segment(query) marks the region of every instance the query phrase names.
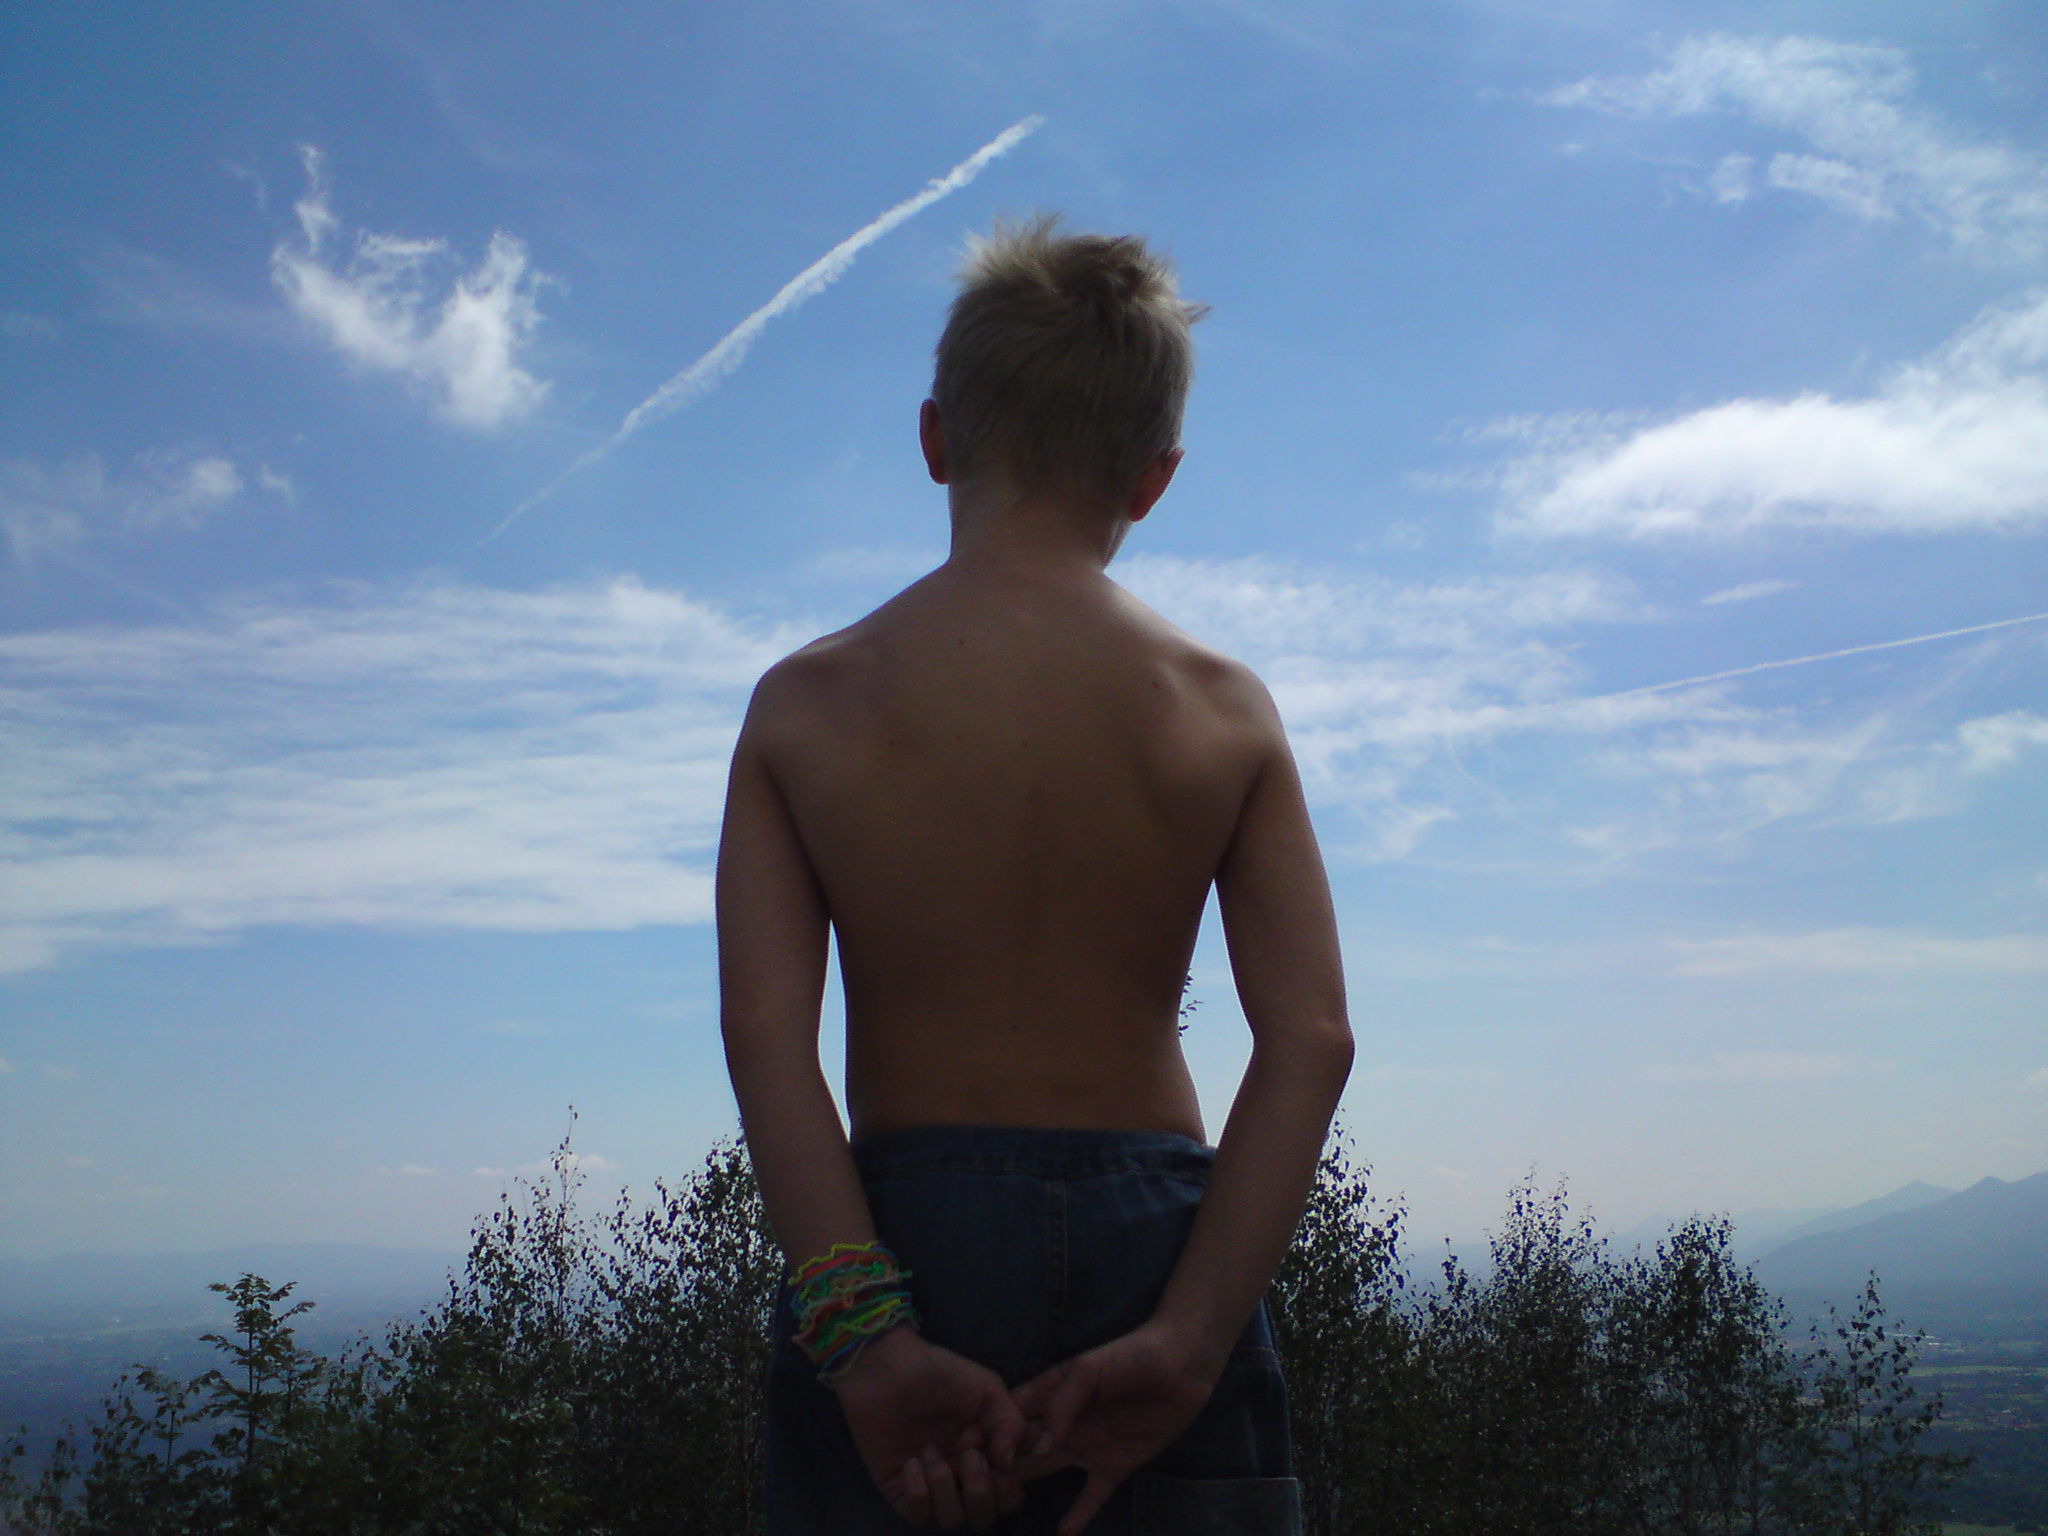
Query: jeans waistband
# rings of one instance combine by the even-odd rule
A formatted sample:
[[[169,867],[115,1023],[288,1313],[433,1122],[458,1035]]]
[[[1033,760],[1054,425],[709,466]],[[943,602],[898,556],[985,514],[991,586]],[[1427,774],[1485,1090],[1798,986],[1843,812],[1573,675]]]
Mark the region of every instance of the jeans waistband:
[[[1165,1132],[1023,1127],[937,1126],[890,1131],[862,1137],[851,1148],[864,1179],[916,1172],[978,1172],[1012,1174],[1055,1180],[1083,1179],[1125,1172],[1175,1173],[1204,1178],[1214,1158],[1213,1149],[1184,1136]]]

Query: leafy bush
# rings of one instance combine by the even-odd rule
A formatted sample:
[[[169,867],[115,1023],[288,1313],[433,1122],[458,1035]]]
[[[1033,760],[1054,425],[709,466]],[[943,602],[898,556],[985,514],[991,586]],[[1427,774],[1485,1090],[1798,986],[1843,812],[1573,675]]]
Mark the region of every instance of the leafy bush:
[[[292,1289],[249,1274],[221,1286],[235,1320],[214,1342],[223,1364],[187,1382],[141,1368],[115,1386],[98,1421],[66,1437],[32,1476],[19,1441],[0,1451],[0,1523],[19,1536],[617,1536],[757,1532],[761,1527],[763,1384],[782,1257],[769,1236],[745,1151],[728,1142],[681,1184],[591,1218],[578,1212],[576,1161],[564,1142],[549,1180],[522,1187],[479,1224],[464,1269],[430,1313],[326,1359],[296,1344]],[[1652,1254],[1618,1259],[1558,1192],[1516,1189],[1482,1277],[1448,1257],[1427,1287],[1407,1272],[1399,1207],[1381,1207],[1340,1141],[1332,1146],[1273,1292],[1311,1536],[1764,1536],[1904,1536],[1958,1464],[1918,1448],[1940,1405],[1917,1400],[1910,1377],[1919,1341],[1889,1330],[1874,1283],[1845,1321],[1802,1343],[1789,1338],[1782,1308],[1732,1256],[1726,1222],[1688,1221]]]
[[[1304,1221],[1275,1285],[1277,1327],[1291,1393],[1309,1536],[1667,1536],[1898,1536],[1925,1529],[1930,1504],[1961,1469],[1961,1459],[1918,1448],[1941,1408],[1919,1398],[1909,1379],[1920,1341],[1889,1330],[1874,1280],[1851,1314],[1802,1341],[1790,1336],[1783,1308],[1734,1257],[1726,1221],[1692,1218],[1648,1255],[1617,1258],[1587,1222],[1573,1219],[1564,1190],[1515,1189],[1483,1279],[1447,1256],[1436,1284],[1419,1288],[1402,1268],[1399,1209],[1382,1211],[1339,1141],[1326,1153]]]

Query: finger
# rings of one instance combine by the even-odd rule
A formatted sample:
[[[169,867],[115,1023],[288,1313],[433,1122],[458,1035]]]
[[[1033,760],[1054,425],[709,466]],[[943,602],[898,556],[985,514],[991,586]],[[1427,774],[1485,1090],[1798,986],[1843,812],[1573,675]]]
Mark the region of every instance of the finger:
[[[1022,1480],[1013,1472],[998,1470],[994,1474],[998,1516],[1006,1516],[1016,1511],[1023,1504],[1024,1492]]]
[[[1044,1400],[1069,1373],[1071,1362],[1063,1362],[1042,1372],[1012,1392],[1013,1400],[1027,1417],[1036,1416]]]
[[[925,1526],[931,1520],[931,1499],[929,1486],[921,1463],[916,1457],[905,1460],[900,1479],[901,1492],[891,1503],[900,1517],[913,1526]]]
[[[1118,1484],[1119,1479],[1098,1472],[1091,1473],[1080,1494],[1059,1525],[1056,1536],[1078,1536],[1100,1510]]]
[[[1026,1455],[1039,1456],[1047,1454],[1057,1442],[1057,1437],[1048,1430],[1047,1410],[1056,1387],[1048,1386],[1034,1395],[1028,1406],[1020,1402],[1020,1411],[1025,1415],[1026,1429],[1020,1439],[1020,1445]]]
[[[1023,1438],[1026,1426],[1025,1416],[1012,1396],[1005,1391],[991,1396],[984,1406],[979,1429],[985,1435],[990,1459],[995,1467],[1006,1471],[1014,1465],[1017,1447]]]
[[[1093,1396],[1096,1380],[1092,1371],[1077,1365],[1069,1370],[1045,1400],[1040,1417],[1044,1427],[1034,1451],[1042,1456],[1064,1441],[1074,1422]]]
[[[923,1454],[922,1466],[931,1492],[932,1521],[941,1529],[957,1529],[963,1524],[965,1516],[953,1467],[938,1453],[936,1447],[927,1447]]]
[[[958,1472],[960,1493],[967,1522],[971,1529],[982,1530],[992,1525],[997,1513],[996,1494],[987,1460],[978,1448],[969,1448],[960,1456]]]

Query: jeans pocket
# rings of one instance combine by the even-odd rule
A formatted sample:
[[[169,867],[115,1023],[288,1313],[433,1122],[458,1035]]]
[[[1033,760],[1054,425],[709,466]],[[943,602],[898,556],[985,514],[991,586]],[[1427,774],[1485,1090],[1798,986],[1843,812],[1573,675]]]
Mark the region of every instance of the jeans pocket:
[[[1139,1473],[1132,1479],[1132,1536],[1300,1536],[1302,1524],[1298,1482],[1293,1478],[1245,1478],[1199,1479]]]

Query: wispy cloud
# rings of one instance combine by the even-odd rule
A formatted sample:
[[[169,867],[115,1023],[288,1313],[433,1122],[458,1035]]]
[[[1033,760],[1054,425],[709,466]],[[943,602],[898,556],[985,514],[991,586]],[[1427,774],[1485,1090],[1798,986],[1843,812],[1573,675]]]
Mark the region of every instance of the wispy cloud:
[[[2010,767],[2028,750],[2048,750],[2048,720],[2029,711],[2017,710],[1998,715],[1965,721],[1957,730],[1965,772],[1978,774]]]
[[[308,145],[303,151],[308,188],[295,205],[301,239],[281,242],[272,253],[272,277],[293,307],[345,357],[362,368],[399,375],[427,395],[444,418],[483,430],[529,414],[549,388],[518,362],[540,319],[534,293],[544,278],[530,267],[524,242],[502,231],[493,234],[483,261],[473,271],[442,280],[453,258],[447,242],[358,231],[339,266],[330,261],[330,248],[340,237],[340,220],[331,207],[320,151]]]
[[[1874,396],[1842,400],[1817,391],[1786,399],[1737,399],[1656,424],[1636,425],[1581,414],[1497,427],[1497,435],[1520,439],[1527,449],[1497,472],[1504,496],[1503,527],[1535,536],[1618,536],[1635,539],[1736,537],[1774,528],[1809,527],[1859,534],[1937,534],[1976,529],[2028,534],[2048,526],[2048,289],[1988,309],[1933,355],[1895,371]]]
[[[1639,695],[1689,689],[1777,670],[1800,667],[1844,658],[1916,646],[2048,621],[2048,612],[2018,616],[1914,636],[1897,638],[1790,658],[1775,659],[1711,673],[1660,682],[1599,697],[1622,700]]]
[[[526,1174],[539,1174],[552,1173],[559,1168],[575,1171],[606,1172],[619,1171],[625,1166],[616,1160],[594,1153],[567,1152],[558,1154],[547,1160],[519,1164],[518,1172]]]
[[[1717,605],[1748,602],[1794,589],[1797,583],[1782,579],[1763,579],[1716,591],[1699,599],[1703,605]]]
[[[1880,1064],[1870,1063],[1854,1056],[1776,1051],[1714,1053],[1704,1061],[1644,1065],[1636,1075],[1647,1081],[1674,1083],[1739,1082],[1756,1083],[1795,1083],[1842,1077],[1878,1069]]]
[[[1934,702],[1949,683],[2003,654],[1997,645],[1941,658],[1941,671],[1914,697],[1795,710],[1746,704],[1729,684],[1747,673],[1826,660],[1812,655],[1613,693],[1591,693],[1577,647],[1602,631],[1658,619],[1625,582],[1598,571],[1562,571],[1411,586],[1254,560],[1211,562],[1139,557],[1118,570],[1137,593],[1191,632],[1253,662],[1272,687],[1317,805],[1345,810],[1366,833],[1349,855],[1402,859],[1429,843],[1437,857],[1592,874],[1622,870],[1651,855],[1705,846],[1728,852],[1762,828],[1818,819],[1885,822],[1951,810],[1964,799],[1967,756]],[[1848,648],[1855,652],[1929,643],[1934,635]],[[2004,620],[1969,632],[2020,633]]]
[[[572,476],[603,459],[649,423],[680,410],[708,394],[739,365],[767,325],[825,290],[849,269],[861,251],[927,207],[972,182],[987,165],[1008,152],[1042,125],[1043,119],[1035,115],[1019,121],[916,194],[895,205],[845,239],[785,284],[768,302],[749,315],[706,352],[630,411],[609,438],[577,458],[563,473],[532,494],[486,535],[486,541],[501,534],[513,521],[542,502]]]
[[[259,211],[267,212],[270,206],[268,185],[264,177],[256,170],[232,160],[223,159],[219,162],[222,172],[249,187],[256,206]]]
[[[1119,575],[1138,595],[1202,639],[1251,662],[1270,683],[1313,794],[1324,804],[1343,806],[1365,821],[1372,857],[1403,857],[1454,810],[1441,797],[1451,785],[1423,788],[1417,777],[1427,765],[1489,741],[1535,730],[1602,731],[1624,721],[1691,714],[1692,705],[1641,709],[1626,704],[1597,720],[1574,716],[1569,702],[1578,691],[1579,670],[1560,640],[1573,629],[1643,618],[1645,611],[1625,582],[1592,570],[1452,581],[1423,586],[1297,569],[1259,558],[1218,562],[1146,556],[1119,567]]]
[[[0,635],[0,706],[10,764],[0,789],[0,969],[26,969],[106,946],[206,943],[263,925],[422,927],[550,933],[704,921],[724,772],[748,687],[768,664],[833,619],[798,628],[623,579],[523,594],[450,581],[348,586],[215,605],[192,621]],[[1801,714],[1746,706],[1719,686],[1615,698],[1589,696],[1577,648],[1599,629],[1656,622],[1625,581],[1591,570],[1415,584],[1272,564],[1142,557],[1119,569],[1136,590],[1198,636],[1246,656],[1269,678],[1341,857],[1449,857],[1544,877],[1619,869],[1655,850],[1720,844],[1789,818],[1918,815],[2036,743],[2036,721],[2023,711],[1936,730],[1900,706]],[[1736,952],[1701,948],[1679,963],[1732,966]]]
[[[1964,249],[2025,259],[2039,254],[2048,238],[2048,167],[2039,155],[1957,127],[1915,100],[1917,80],[1907,55],[1897,48],[1808,37],[1755,38],[1715,35],[1687,38],[1671,51],[1667,68],[1638,77],[1584,80],[1546,94],[1544,102],[1640,118],[1677,118],[1717,112],[1738,113],[1764,129],[1792,135],[1809,151],[1778,150],[1761,166],[1748,154],[1725,155],[1709,178],[1709,190],[1720,202],[1741,203],[1757,185],[1812,196],[1863,220],[1915,218]]]
[[[1879,975],[1926,974],[1949,977],[2048,974],[2048,937],[2026,934],[1957,937],[1914,930],[1851,927],[1796,934],[1746,934],[1701,941],[1673,941],[1680,960],[1670,969],[1677,976],[1706,976],[1793,971]]]
[[[257,492],[290,500],[291,482],[265,465],[246,471],[229,458],[218,454],[157,452],[140,455],[126,471],[111,475],[99,458],[90,456],[50,466],[19,460],[0,461],[0,528],[18,562],[69,549],[95,534],[194,531],[251,491],[250,475]]]
[[[204,333],[263,343],[290,341],[298,335],[298,327],[272,303],[248,303],[207,286],[160,257],[102,237],[86,244],[79,254],[80,269],[95,288],[95,313],[99,318],[175,334]]]
[[[340,589],[319,601],[217,607],[201,623],[33,633],[0,638],[0,708],[7,713],[10,769],[0,790],[0,966],[44,965],[72,948],[201,942],[260,924],[419,926],[528,931],[620,928],[704,920],[726,759],[748,687],[765,666],[804,635],[732,617],[686,598],[623,581],[532,595],[438,585]]]

